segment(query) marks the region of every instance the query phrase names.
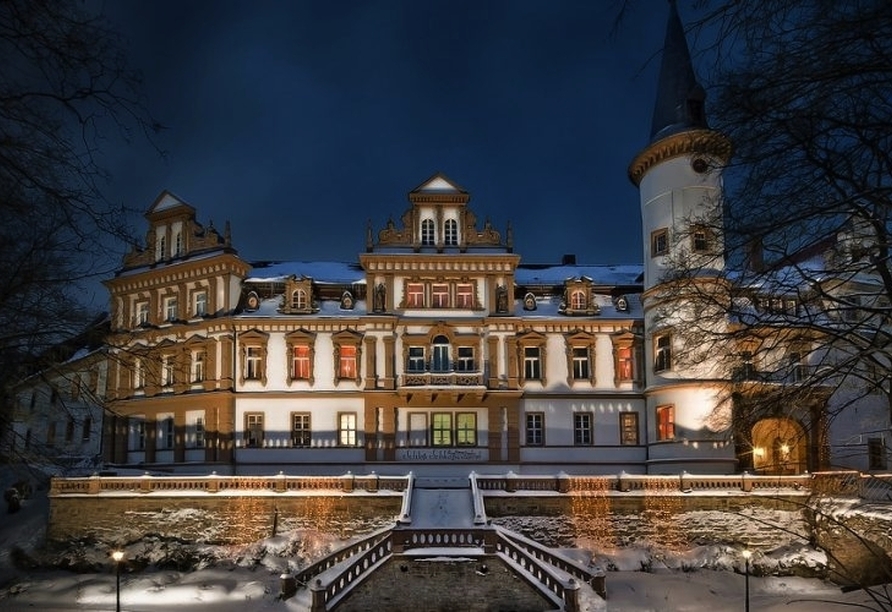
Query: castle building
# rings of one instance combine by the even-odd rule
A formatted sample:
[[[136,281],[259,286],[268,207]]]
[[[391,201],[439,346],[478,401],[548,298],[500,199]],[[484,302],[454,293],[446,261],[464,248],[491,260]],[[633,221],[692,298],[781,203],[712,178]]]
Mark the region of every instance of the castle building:
[[[813,403],[779,415],[751,417],[746,405],[759,397],[753,385],[727,406],[718,399],[730,375],[712,360],[683,364],[677,357],[689,342],[671,314],[697,312],[699,304],[680,300],[665,277],[669,260],[680,254],[704,258],[702,283],[719,283],[725,265],[721,232],[690,224],[721,211],[722,171],[730,156],[730,142],[708,126],[703,91],[695,79],[685,36],[672,2],[650,140],[629,167],[629,177],[639,189],[644,249],[642,266],[581,265],[571,254],[555,265],[527,265],[515,251],[512,230],[499,231],[472,212],[470,192],[439,172],[408,192],[409,208],[377,231],[369,226],[364,250],[354,262],[246,262],[238,254],[228,226],[222,231],[200,224],[196,209],[169,192],[162,192],[148,210],[146,244],[127,255],[116,275],[105,283],[111,299],[102,459],[111,465],[239,474],[360,472],[466,474],[470,471],[566,474],[664,473],[803,472],[838,467],[886,469],[875,440],[889,416],[868,406],[860,417],[834,427],[825,417],[832,393],[816,393]],[[858,451],[834,456],[834,444],[846,446],[856,439]],[[805,360],[809,347],[796,346]]]

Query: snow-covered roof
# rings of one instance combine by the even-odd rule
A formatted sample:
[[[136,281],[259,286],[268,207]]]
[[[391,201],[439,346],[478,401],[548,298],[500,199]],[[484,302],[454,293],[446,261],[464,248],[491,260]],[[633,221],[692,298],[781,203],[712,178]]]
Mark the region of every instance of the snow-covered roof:
[[[643,266],[639,265],[556,265],[552,266],[544,265],[521,265],[516,269],[515,278],[518,285],[558,285],[569,279],[583,277],[590,278],[595,285],[638,285],[642,283]]]
[[[297,278],[306,277],[312,278],[316,283],[329,284],[365,284],[365,274],[362,267],[357,263],[324,261],[288,261],[284,262],[261,262],[252,264],[252,270],[246,280],[248,282],[282,282],[291,275]]]

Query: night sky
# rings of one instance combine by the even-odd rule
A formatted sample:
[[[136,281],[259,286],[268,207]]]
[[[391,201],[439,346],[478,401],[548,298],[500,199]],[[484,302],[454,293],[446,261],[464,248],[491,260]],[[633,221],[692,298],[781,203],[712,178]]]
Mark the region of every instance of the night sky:
[[[513,225],[515,249],[525,263],[554,263],[565,253],[575,253],[580,263],[641,263],[641,230],[637,192],[625,174],[630,161],[647,143],[668,4],[665,0],[637,1],[618,29],[615,22],[620,0],[541,1],[423,0],[253,2],[116,0],[105,5],[106,16],[124,38],[132,64],[143,72],[150,111],[167,129],[158,141],[168,154],[164,160],[145,144],[129,149],[108,148],[106,164],[114,176],[107,195],[143,212],[165,188],[196,207],[202,223],[231,221],[234,244],[244,259],[353,260],[364,250],[368,219],[377,232],[391,216],[397,221],[408,205],[406,193],[439,171],[472,193],[470,205],[481,225],[488,216],[498,230]],[[144,236],[145,221],[136,218],[137,234]]]

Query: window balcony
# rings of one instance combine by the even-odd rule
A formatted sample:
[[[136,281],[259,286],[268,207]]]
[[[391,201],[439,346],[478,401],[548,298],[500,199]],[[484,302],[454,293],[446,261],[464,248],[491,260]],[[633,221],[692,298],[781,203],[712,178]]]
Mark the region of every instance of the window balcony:
[[[420,371],[410,371],[405,373],[399,377],[399,386],[404,387],[445,386],[481,386],[484,384],[483,373],[478,371],[446,371],[442,372]]]

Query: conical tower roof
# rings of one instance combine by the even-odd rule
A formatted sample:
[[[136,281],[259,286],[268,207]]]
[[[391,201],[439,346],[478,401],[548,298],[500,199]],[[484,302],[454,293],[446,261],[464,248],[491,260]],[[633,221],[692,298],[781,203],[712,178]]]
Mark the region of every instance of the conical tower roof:
[[[705,92],[696,79],[685,34],[675,1],[670,0],[670,10],[665,37],[656,99],[651,128],[651,142],[680,131],[708,127],[704,110]]]

